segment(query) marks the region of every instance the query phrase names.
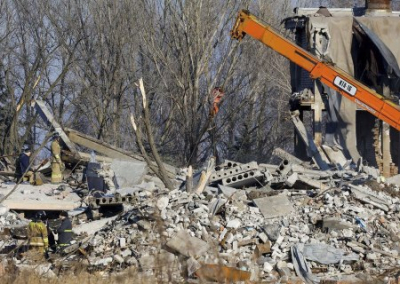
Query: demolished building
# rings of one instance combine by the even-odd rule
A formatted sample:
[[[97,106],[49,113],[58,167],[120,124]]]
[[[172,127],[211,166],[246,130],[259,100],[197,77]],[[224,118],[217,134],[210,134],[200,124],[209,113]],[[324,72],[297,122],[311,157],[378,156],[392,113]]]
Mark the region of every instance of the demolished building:
[[[400,54],[399,46],[396,41],[400,24],[399,12],[391,10],[391,1],[373,0],[366,2],[366,8],[350,8],[346,9],[332,8],[295,8],[296,16],[289,18],[285,20],[285,28],[294,31],[296,43],[322,60],[338,67],[387,98],[392,99],[397,105],[399,100]],[[341,155],[356,162],[360,161],[379,168],[386,177],[397,174],[400,162],[399,147],[400,138],[398,131],[379,121],[369,113],[318,82],[310,80],[308,72],[291,63],[292,107],[300,111],[300,119],[311,123],[313,131],[312,138],[322,154],[328,160]],[[297,134],[295,149],[297,157],[306,158],[304,149],[309,145],[304,145],[303,139]],[[305,118],[311,116],[311,122]]]
[[[62,256],[52,255],[52,267],[46,263],[29,265],[29,259],[20,259],[18,247],[23,243],[25,220],[4,206],[0,208],[0,220],[1,228],[0,253],[6,259],[12,259],[19,269],[43,266],[43,277],[56,277],[55,271],[62,271],[76,263],[92,272],[97,271],[110,275],[130,268],[134,269],[137,281],[156,279],[160,281],[200,283],[207,281],[215,282],[262,281],[268,283],[343,283],[366,283],[383,275],[397,279],[396,267],[400,266],[398,240],[400,229],[400,190],[398,185],[379,184],[369,174],[350,170],[344,171],[322,171],[308,168],[294,161],[282,160],[280,165],[258,164],[254,162],[246,164],[228,161],[213,168],[206,187],[199,191],[195,181],[191,192],[186,191],[184,186],[188,181],[185,170],[177,172],[174,182],[177,186],[175,190],[170,191],[162,185],[151,182],[132,182],[130,186],[118,189],[110,203],[82,198],[69,213],[74,219],[74,243],[67,248]],[[61,200],[71,200],[76,194],[74,189],[68,187],[58,194],[47,185],[36,188],[22,185],[17,195],[40,197],[37,192],[43,192]],[[82,209],[86,206],[93,207],[111,206],[113,201],[125,204],[117,214],[89,219]]]
[[[178,169],[166,166],[175,186],[175,190],[169,190],[154,176],[140,157],[71,129],[61,129],[44,105],[39,102],[38,107],[48,124],[60,134],[68,148],[63,159],[75,165],[81,164],[90,168],[90,155],[78,151],[77,144],[102,154],[97,160],[110,162],[116,175],[117,191],[112,195],[90,195],[89,190],[103,191],[102,182],[95,170],[86,172],[86,176],[93,174],[86,184],[88,191],[82,194],[82,172],[75,172],[73,178],[79,182],[61,187],[48,184],[41,186],[20,185],[11,197],[5,200],[0,208],[0,254],[11,261],[20,269],[31,269],[41,264],[43,276],[57,277],[56,271],[67,270],[74,262],[91,272],[100,271],[105,275],[131,268],[136,272],[135,279],[148,281],[194,283],[214,282],[317,283],[364,283],[381,280],[391,283],[399,280],[400,189],[397,176],[382,183],[378,170],[360,163],[356,166],[348,163],[346,151],[340,152],[340,143],[335,143],[326,148],[318,142],[318,132],[311,138],[299,115],[292,119],[314,160],[311,164],[278,148],[273,153],[282,160],[278,165],[251,163],[244,164],[228,160],[214,167],[215,160],[211,158],[207,166],[193,178],[190,169]],[[50,211],[68,210],[74,221],[75,240],[62,256],[54,255],[51,265],[47,263],[38,264],[22,258],[20,249],[23,244],[26,220],[20,212],[39,209]],[[300,96],[301,111],[305,111],[308,102],[311,109],[323,108],[322,104],[318,105],[315,92],[320,86],[316,85],[300,94],[310,96],[310,102]],[[285,23],[304,21],[303,32],[308,23],[319,22],[298,15]],[[3,184],[0,193],[6,195],[15,189],[14,185]],[[115,206],[119,208],[109,216],[99,213],[101,209]],[[310,12],[328,18],[336,11],[323,10]],[[337,19],[330,22],[325,19],[319,23],[338,23]],[[100,214],[86,214],[89,209]],[[350,152],[351,145],[343,148]],[[326,58],[334,55],[325,53]],[[327,31],[319,30],[318,35]]]

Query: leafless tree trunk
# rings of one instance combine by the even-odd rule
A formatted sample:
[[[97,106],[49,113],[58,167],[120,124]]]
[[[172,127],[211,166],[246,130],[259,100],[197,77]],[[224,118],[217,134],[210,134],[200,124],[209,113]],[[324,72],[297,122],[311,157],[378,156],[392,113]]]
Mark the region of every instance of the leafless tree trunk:
[[[174,186],[168,176],[167,172],[159,154],[154,139],[153,131],[150,120],[150,114],[148,106],[147,98],[142,78],[140,78],[138,86],[142,97],[142,108],[143,117],[140,117],[139,123],[144,126],[145,131],[147,139],[148,140],[151,153],[157,165],[157,168],[153,166],[151,160],[146,151],[143,145],[142,139],[143,139],[142,135],[141,126],[136,124],[133,114],[131,114],[131,122],[136,134],[136,140],[139,146],[139,148],[148,165],[153,171],[162,181],[168,189],[173,190]]]

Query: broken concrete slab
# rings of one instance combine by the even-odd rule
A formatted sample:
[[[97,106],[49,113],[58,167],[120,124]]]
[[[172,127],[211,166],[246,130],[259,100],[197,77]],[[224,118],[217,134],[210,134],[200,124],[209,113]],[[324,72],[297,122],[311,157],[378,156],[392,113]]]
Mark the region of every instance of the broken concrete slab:
[[[290,187],[293,187],[296,182],[298,179],[298,173],[295,172],[293,173],[289,176],[287,178],[285,182],[286,185]]]
[[[354,197],[362,202],[364,202],[372,205],[385,211],[389,211],[390,202],[386,199],[372,191],[366,188],[350,184],[349,186],[352,193]]]
[[[274,196],[257,199],[252,200],[260,210],[264,217],[267,218],[273,218],[277,217],[286,216],[294,212],[294,209],[292,205],[287,196],[287,195],[282,194],[280,195]]]
[[[228,198],[230,198],[238,189],[228,186],[226,186],[219,184],[218,187],[221,193],[225,195]]]
[[[8,200],[3,201],[3,205],[4,205],[11,209],[16,210],[29,210],[36,211],[34,210],[56,211],[67,211],[75,209],[78,205],[76,203],[72,202],[56,202],[48,200],[49,201],[44,201],[24,200],[26,201],[22,202],[19,200],[8,199]]]
[[[278,166],[277,170],[276,168],[276,173],[277,173],[283,177],[285,177],[290,173],[292,172],[292,164],[287,160],[283,160]]]
[[[74,226],[73,229],[74,234],[80,235],[84,233],[86,233],[88,235],[92,235],[99,231],[99,230],[110,222],[111,222],[117,218],[119,216],[115,216],[113,217],[106,218],[99,220],[93,221],[89,223],[85,223],[78,226]]]
[[[400,174],[398,175],[397,175],[390,177],[386,179],[386,183],[398,185],[396,186],[400,186]]]
[[[120,160],[114,159],[111,165],[111,168],[115,173],[118,185],[121,188],[139,184],[143,181],[144,177],[148,172],[148,167],[145,162]]]
[[[205,261],[215,263],[216,261],[251,272],[257,281],[287,282],[294,278],[294,269],[298,264],[298,260],[287,255],[296,244],[317,244],[329,242],[334,248],[361,254],[366,267],[376,273],[386,269],[388,263],[396,263],[398,255],[396,241],[392,238],[400,229],[398,225],[398,214],[385,213],[373,206],[363,206],[363,202],[353,198],[348,186],[353,180],[358,183],[367,176],[348,171],[342,175],[338,172],[309,170],[299,165],[292,165],[291,171],[312,180],[336,186],[311,199],[308,194],[320,191],[301,190],[297,188],[284,191],[278,198],[286,197],[296,214],[280,212],[277,220],[268,220],[272,215],[264,212],[263,208],[287,209],[285,202],[276,204],[269,202],[257,204],[253,200],[275,197],[268,195],[282,193],[278,188],[284,187],[284,181],[278,185],[271,182],[272,189],[252,187],[243,190],[228,188],[228,193],[225,198],[223,190],[217,189],[216,183],[210,184],[208,188],[199,194],[184,191],[180,188],[170,191],[163,186],[153,183],[136,185],[120,192],[134,195],[135,202],[124,207],[124,213],[101,228],[92,228],[87,246],[90,253],[90,268],[98,269],[105,265],[112,271],[121,270],[129,266],[143,267],[143,274],[160,269],[158,252],[162,246],[174,252],[175,262],[181,268],[174,268],[172,274],[181,275],[182,270],[186,265],[190,275],[198,270],[201,263]],[[360,272],[359,267],[341,263],[327,266],[310,259],[309,265],[315,275],[329,273],[337,275]],[[356,218],[361,218],[368,226],[372,222],[378,226],[379,234],[376,240],[371,240],[369,235],[373,227],[363,230]],[[390,207],[400,206],[400,199],[392,198]],[[7,218],[0,215],[0,225],[5,224]],[[196,282],[194,278],[185,278],[182,282]],[[31,195],[32,190],[21,190],[24,195]],[[376,194],[385,200],[385,190]],[[80,252],[72,252],[74,257],[81,257]],[[266,194],[252,196],[252,192],[260,192]],[[86,222],[85,215],[75,217]],[[379,242],[378,238],[385,238],[384,244]],[[91,226],[90,222],[81,226]],[[194,255],[189,260],[186,255]],[[161,263],[170,263],[169,259]],[[0,247],[5,241],[0,240]],[[307,263],[303,253],[303,261]],[[172,271],[168,265],[168,273]],[[278,174],[273,170],[273,176]]]
[[[89,153],[79,152],[79,157],[68,151],[63,151],[62,154],[62,160],[65,162],[75,164],[79,163],[80,164],[84,164],[84,165],[89,163],[91,159],[91,155]],[[111,164],[113,160],[114,159],[104,156],[96,155],[96,161],[102,163],[107,163]]]
[[[339,230],[350,229],[354,227],[351,223],[347,222],[346,221],[339,218],[333,217],[328,217],[323,219],[322,223],[323,222],[322,226],[324,230],[325,229],[329,232],[332,230]]]
[[[66,129],[68,137],[73,142],[95,151],[113,159],[126,160],[133,160],[135,161],[144,162],[143,157],[106,143],[103,141],[94,138],[78,131],[71,129]],[[176,169],[172,166],[165,163],[164,162],[164,166],[167,171],[170,178],[175,178]],[[153,166],[158,167],[155,162],[151,162]]]
[[[172,267],[172,263],[176,260],[176,256],[168,251],[162,250],[158,253],[153,255],[151,254],[145,254],[140,257],[139,260],[140,265],[142,269],[156,268],[161,266],[167,264]]]
[[[332,264],[338,263],[342,261],[358,261],[359,259],[358,254],[352,253],[346,253],[343,249],[338,249],[330,245],[319,243],[321,244],[298,244],[298,248],[302,251],[305,258],[312,261],[327,265]]]
[[[287,160],[292,163],[295,164],[301,164],[305,162],[301,160],[294,156],[282,149],[278,147],[273,150],[272,154],[282,159],[283,160]]]
[[[239,173],[235,175],[222,179],[222,184],[226,186],[227,185],[231,187],[237,188],[241,188],[246,186],[250,186],[254,184],[258,184],[260,182],[264,179],[264,175],[261,171],[256,170],[252,171],[251,171]]]
[[[326,145],[322,145],[322,149],[330,161],[332,165],[336,166],[339,169],[343,169],[347,163],[348,162],[341,149],[334,149],[331,147]]]
[[[187,267],[188,275],[190,276],[192,275],[201,268],[201,264],[195,259],[192,257],[190,257],[187,261]]]
[[[210,202],[208,207],[209,209],[210,214],[214,215],[218,213],[221,208],[226,202],[226,200],[225,199],[215,198]]]
[[[313,179],[303,175],[299,175],[298,178],[298,180],[302,182],[307,185],[308,185],[312,188],[318,189],[325,190],[329,189],[330,187],[323,182],[327,182],[321,180],[321,181]]]
[[[20,184],[17,190],[7,199],[2,202],[2,204],[13,210],[37,210],[60,211],[68,211],[80,207],[81,202],[81,198],[69,188],[58,195],[54,194],[55,190],[60,185],[44,184],[39,186],[35,186],[28,184]],[[0,194],[7,195],[14,187],[14,185],[6,185],[0,188]]]
[[[192,236],[184,230],[180,230],[167,242],[166,246],[178,252],[183,255],[188,257],[192,257],[196,258],[202,255],[208,251],[209,247],[207,243],[200,239]]]
[[[307,150],[309,156],[313,159],[316,165],[322,170],[328,170],[329,168],[328,164],[327,163],[328,160],[324,153],[320,148],[315,145],[312,135],[309,133],[297,114],[297,113],[294,114],[292,114],[292,121],[295,127],[296,131],[307,147],[308,152]]]
[[[219,166],[218,165],[218,170],[217,170],[211,175],[210,180],[212,182],[225,179],[231,177],[235,176],[241,173],[258,170],[258,166],[257,162],[251,162],[246,164],[226,163],[226,168]]]

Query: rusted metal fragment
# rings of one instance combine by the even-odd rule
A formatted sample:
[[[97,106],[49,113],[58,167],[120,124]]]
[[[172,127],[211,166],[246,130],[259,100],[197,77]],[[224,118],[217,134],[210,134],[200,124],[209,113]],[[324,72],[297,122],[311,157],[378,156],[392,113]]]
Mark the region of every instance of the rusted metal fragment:
[[[248,271],[244,271],[236,268],[220,265],[214,264],[202,264],[201,268],[195,272],[195,275],[203,281],[216,281],[219,283],[228,283],[242,281],[249,281],[252,274]]]

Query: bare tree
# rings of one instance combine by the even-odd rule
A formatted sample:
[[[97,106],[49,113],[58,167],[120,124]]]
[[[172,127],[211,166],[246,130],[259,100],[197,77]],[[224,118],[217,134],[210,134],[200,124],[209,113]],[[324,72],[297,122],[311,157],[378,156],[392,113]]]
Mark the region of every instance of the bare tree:
[[[248,107],[260,104],[253,99],[255,94],[260,92],[266,81],[259,73],[265,74],[260,64],[250,65],[241,60],[245,58],[255,63],[260,60],[260,55],[264,54],[269,58],[268,51],[259,51],[261,48],[238,48],[238,44],[229,40],[229,32],[241,4],[237,1],[226,1],[222,2],[210,1],[191,2],[185,1],[155,1],[147,0],[142,2],[144,12],[138,23],[142,29],[143,54],[139,58],[139,65],[146,66],[141,71],[149,85],[148,91],[153,113],[160,110],[155,118],[160,130],[158,141],[162,146],[164,156],[182,152],[182,164],[194,164],[204,161],[216,148],[219,152],[218,142],[229,130],[236,136],[257,136],[258,122],[270,125],[258,115],[265,109]],[[209,122],[210,94],[212,89],[219,86],[224,87],[227,99],[224,103],[223,111],[217,116],[215,124]],[[237,127],[243,120],[243,113],[250,113],[248,120],[252,124],[246,134],[241,132]],[[286,76],[285,90],[280,86],[268,89],[287,91],[289,84]],[[278,14],[273,13],[277,6],[270,4],[270,15],[277,19]],[[225,144],[232,144],[233,137],[225,140]],[[205,128],[209,130],[213,128],[218,131],[204,131]],[[278,69],[283,73],[282,67],[277,65]],[[274,80],[268,82],[276,85]],[[238,61],[242,62],[239,66]]]
[[[19,151],[20,145],[25,142],[33,145],[35,141],[35,135],[33,128],[36,118],[30,107],[31,100],[39,97],[43,98],[47,97],[67,71],[70,63],[71,56],[67,57],[67,63],[61,67],[57,67],[61,35],[50,20],[48,6],[42,3],[19,1],[4,1],[3,8],[7,17],[6,21],[2,23],[8,37],[1,42],[4,55],[2,62],[4,74],[4,85],[11,98],[8,103],[12,114],[7,122],[2,143],[2,152],[8,152]],[[47,80],[41,80],[51,73]]]
[[[30,3],[19,0],[7,0],[0,5],[4,12],[0,16],[0,42],[3,58],[0,73],[4,86],[0,91],[8,95],[3,99],[12,111],[3,120],[7,130],[2,143],[16,148],[25,140],[24,135],[31,140],[37,140],[33,126],[42,127],[26,104],[33,98],[45,98],[61,125],[74,128],[120,147],[132,150],[137,148],[136,141],[132,141],[132,130],[128,122],[131,109],[138,118],[144,110],[131,96],[136,92],[134,84],[142,76],[146,83],[148,118],[154,137],[154,142],[163,160],[179,165],[200,165],[211,156],[244,160],[267,161],[275,145],[288,144],[291,138],[290,125],[286,120],[287,100],[290,91],[288,61],[255,41],[245,39],[240,43],[230,40],[229,32],[240,8],[247,8],[274,26],[279,27],[280,20],[291,13],[291,1],[210,1],[159,0],[123,1],[90,0],[86,1],[42,1]],[[213,100],[212,90],[216,87],[224,88],[225,97],[216,116],[210,116]],[[145,134],[142,141],[145,152],[151,154],[151,142]]]
[[[121,116],[123,109],[127,107],[125,99],[127,92],[127,81],[125,77],[127,73],[123,64],[123,54],[132,40],[125,36],[129,27],[134,5],[128,1],[77,1],[75,5],[79,15],[75,28],[83,37],[76,56],[80,63],[75,66],[73,80],[79,87],[74,89],[76,96],[72,102],[75,108],[75,113],[83,116],[86,127],[86,131],[100,139],[103,139],[117,146],[121,146]]]

